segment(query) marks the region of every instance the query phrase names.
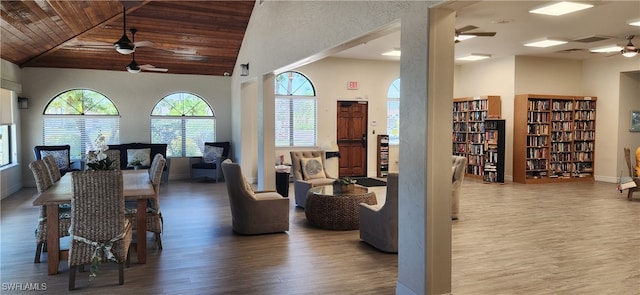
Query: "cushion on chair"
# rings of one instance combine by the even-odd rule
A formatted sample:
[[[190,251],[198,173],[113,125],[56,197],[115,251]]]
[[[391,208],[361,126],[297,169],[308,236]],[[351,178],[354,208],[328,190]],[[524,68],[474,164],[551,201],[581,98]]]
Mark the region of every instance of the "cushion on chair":
[[[40,152],[41,158],[45,158],[45,157],[50,155],[54,157],[57,164],[60,169],[67,169],[70,167],[69,154],[69,150],[40,150]]]
[[[225,148],[209,145],[205,145],[205,149],[203,155],[203,162],[206,163],[217,163],[222,156],[224,149]],[[214,168],[215,170],[215,166],[214,164]]]
[[[216,169],[216,163],[209,163],[200,162],[196,163],[191,164],[191,168],[196,169]]]
[[[322,159],[318,157],[313,158],[301,158],[301,165],[303,173],[304,180],[323,178],[327,178],[324,172],[324,168],[322,164]]]
[[[136,160],[136,159],[140,161],[142,166],[148,166],[151,164],[151,160],[150,155],[151,149],[149,148],[145,148],[141,149],[127,149],[127,167],[134,167],[131,164],[132,161]]]

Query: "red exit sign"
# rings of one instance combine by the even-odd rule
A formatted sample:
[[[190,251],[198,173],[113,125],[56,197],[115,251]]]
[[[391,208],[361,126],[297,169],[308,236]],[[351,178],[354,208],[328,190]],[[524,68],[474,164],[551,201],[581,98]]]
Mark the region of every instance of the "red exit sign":
[[[358,82],[356,81],[349,81],[347,85],[347,89],[350,90],[357,90],[358,88]]]

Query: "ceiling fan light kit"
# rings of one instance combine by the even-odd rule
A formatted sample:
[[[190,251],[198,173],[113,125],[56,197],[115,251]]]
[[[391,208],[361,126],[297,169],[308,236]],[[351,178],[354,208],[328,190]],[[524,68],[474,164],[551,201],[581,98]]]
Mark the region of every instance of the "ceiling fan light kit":
[[[127,37],[126,30],[126,9],[123,5],[123,34],[121,38],[115,43],[114,44],[116,51],[122,54],[130,54],[134,52],[135,50],[135,46],[131,40]]]
[[[640,48],[634,46],[632,42],[631,41],[634,37],[634,35],[628,35],[625,37],[628,41],[627,45],[620,51],[623,56],[626,57],[633,57],[640,53]]]

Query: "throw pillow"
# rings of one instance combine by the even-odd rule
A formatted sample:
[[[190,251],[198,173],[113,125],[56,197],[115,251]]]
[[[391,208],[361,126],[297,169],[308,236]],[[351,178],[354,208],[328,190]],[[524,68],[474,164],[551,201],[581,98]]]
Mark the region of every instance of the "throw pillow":
[[[205,150],[203,156],[203,162],[208,163],[217,163],[222,156],[222,154],[224,150],[222,147],[218,147],[209,145],[205,145]]]
[[[326,178],[323,167],[321,158],[319,156],[315,158],[301,158],[301,164],[303,175],[304,180],[322,178]]]
[[[144,149],[127,149],[127,167],[133,167],[132,162],[132,161],[136,160],[140,161],[142,166],[150,166],[151,162],[150,155],[150,148],[146,148]]]
[[[68,169],[70,165],[69,160],[69,151],[67,150],[41,150],[40,152],[42,160],[43,159],[47,156],[51,155],[54,157],[57,164],[60,169]]]

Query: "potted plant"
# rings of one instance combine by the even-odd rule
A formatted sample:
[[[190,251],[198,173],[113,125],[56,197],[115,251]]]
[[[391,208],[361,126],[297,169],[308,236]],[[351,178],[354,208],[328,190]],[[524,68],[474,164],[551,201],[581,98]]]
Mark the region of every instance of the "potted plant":
[[[348,192],[353,191],[354,187],[354,185],[357,181],[354,179],[350,177],[341,177],[343,178],[339,178],[334,181],[334,190],[337,190],[341,192]]]
[[[142,165],[142,164],[141,160],[140,160],[136,158],[137,159],[133,159],[129,164],[134,167],[134,170],[139,170]]]

